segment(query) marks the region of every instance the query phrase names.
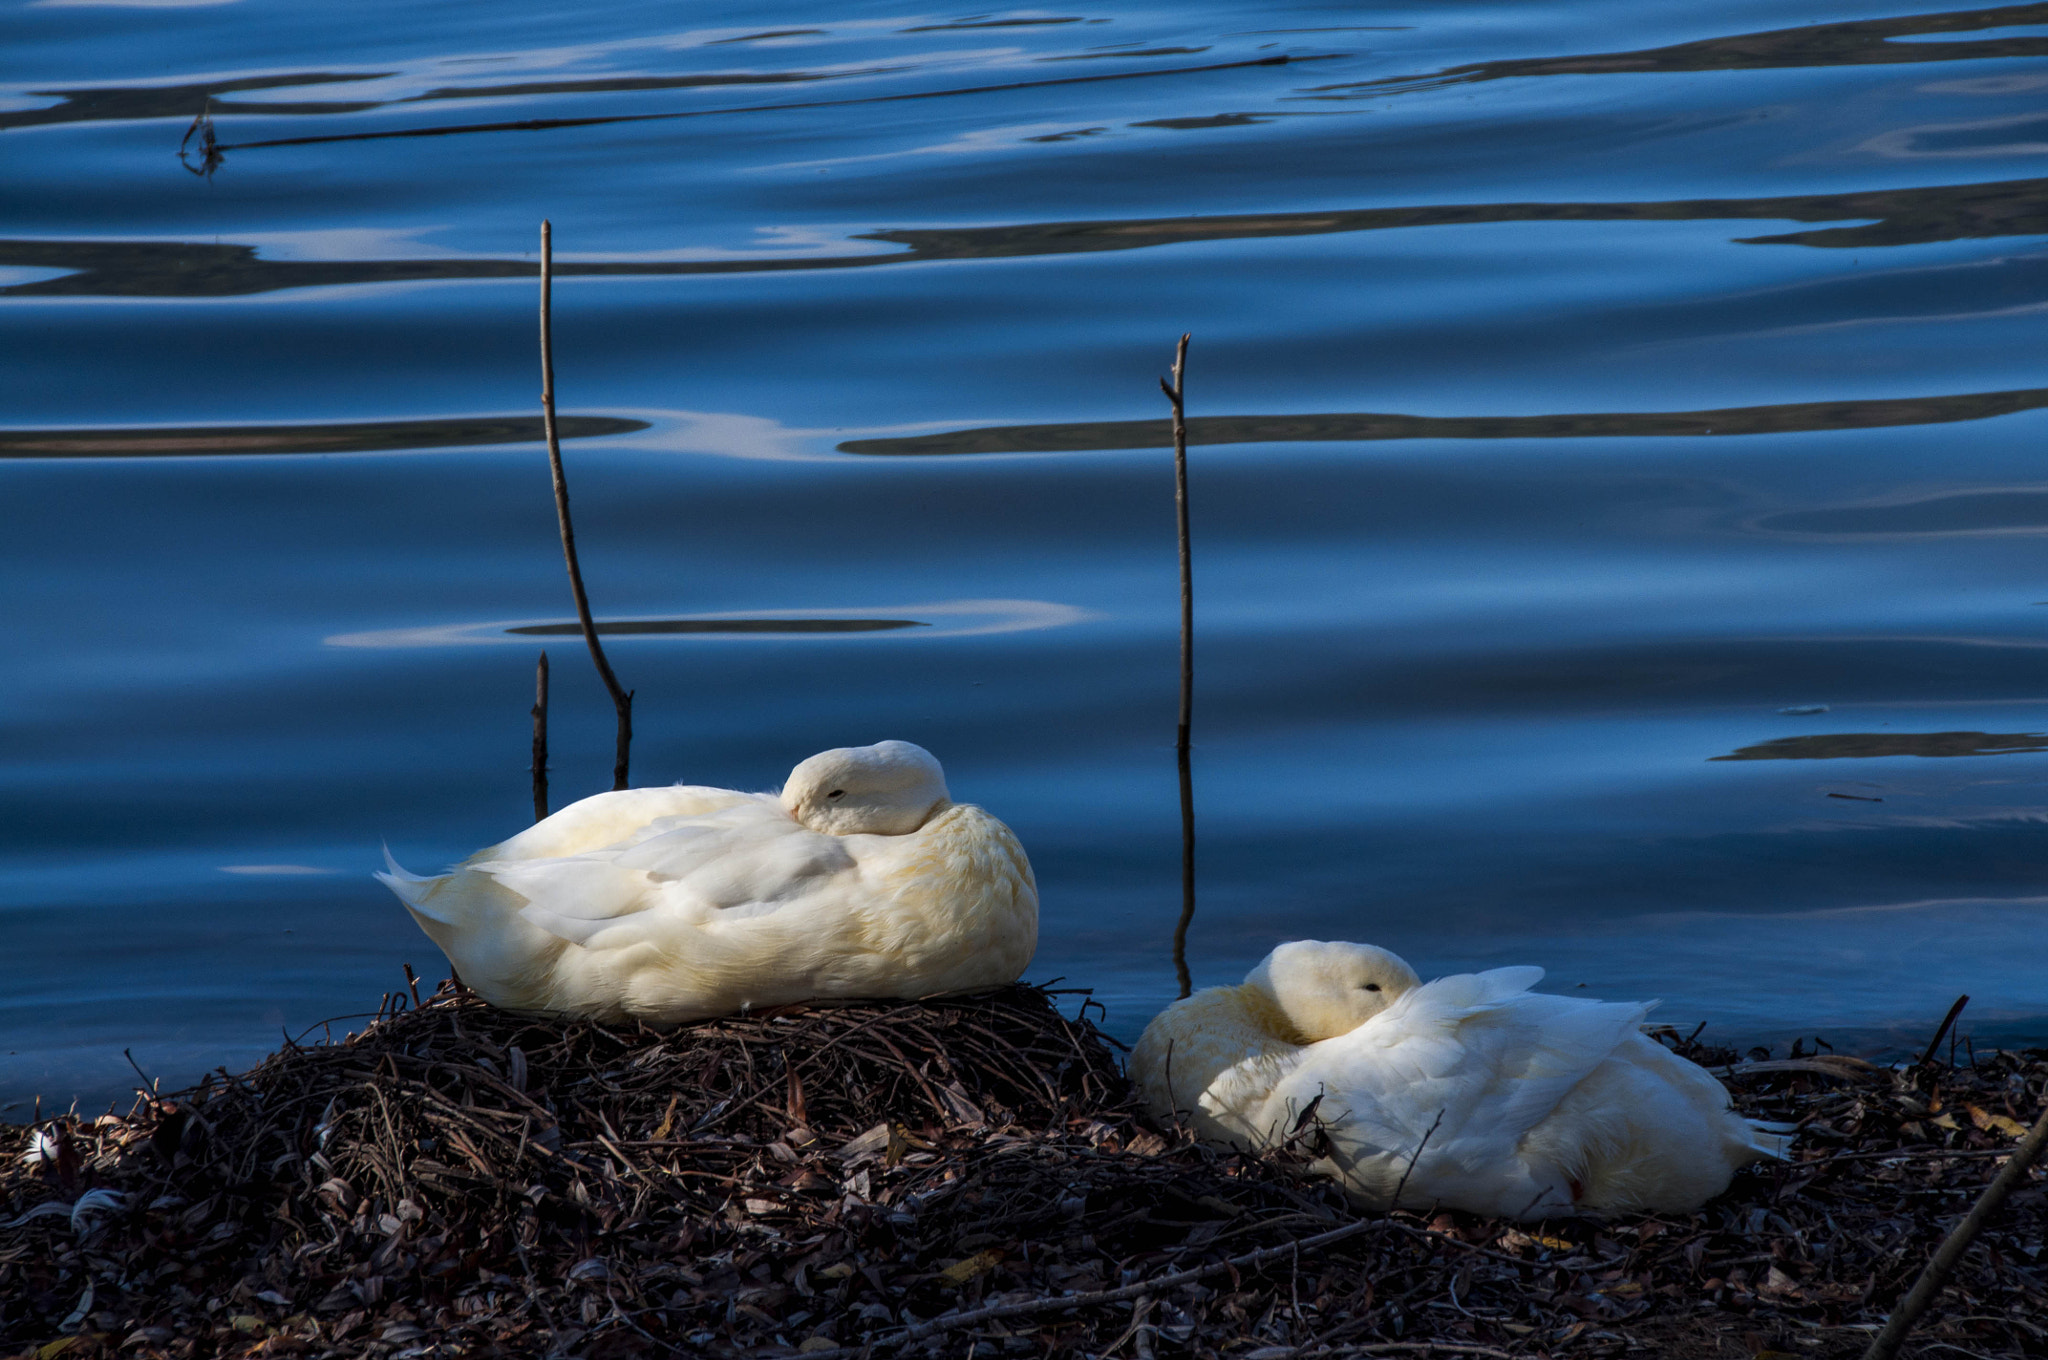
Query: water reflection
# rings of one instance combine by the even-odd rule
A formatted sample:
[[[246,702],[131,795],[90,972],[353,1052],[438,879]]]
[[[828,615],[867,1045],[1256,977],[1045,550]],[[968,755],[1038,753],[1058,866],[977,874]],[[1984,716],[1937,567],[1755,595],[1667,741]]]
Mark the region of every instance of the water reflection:
[[[1187,422],[1190,444],[1214,445],[1257,443],[1731,436],[1914,426],[1980,420],[2048,407],[2048,388],[1940,396],[1807,402],[1708,411],[1443,417],[1368,412],[1194,417]],[[126,427],[0,430],[0,459],[129,458],[398,452],[539,442],[544,437],[539,416],[505,415],[382,421],[192,427]],[[2048,490],[2026,489],[1951,493],[1902,502],[1784,512],[1760,518],[1756,528],[1785,534],[1864,535],[2037,531],[2048,526]],[[1170,423],[1163,419],[987,427],[846,441],[835,446],[839,453],[883,457],[1104,451],[1172,447]],[[585,440],[649,430],[648,420],[614,416],[561,416],[561,438]]]
[[[2008,754],[2048,749],[2048,734],[2034,733],[2003,734],[1967,731],[1921,733],[1845,733],[1782,738],[1740,748],[1729,754],[1709,758],[1714,761],[1790,760],[1891,757],[1895,756],[1948,757]]]
[[[2017,180],[1780,197],[1627,202],[1480,203],[1345,210],[876,230],[850,239],[904,247],[899,251],[678,260],[560,261],[554,271],[561,277],[675,276],[846,269],[933,261],[1014,258],[1125,250],[1194,243],[1427,227],[1529,222],[1776,220],[1819,222],[1870,219],[1856,224],[1735,239],[1741,244],[1863,249],[1975,238],[2048,234],[2048,177]],[[355,260],[263,259],[254,245],[181,241],[0,239],[0,267],[66,270],[63,275],[0,288],[0,296],[236,296],[298,288],[441,280],[531,278],[538,273],[534,261],[483,257]],[[1154,120],[1141,126],[1218,126],[1259,120],[1247,114],[1214,119]]]
[[[959,599],[892,607],[793,609],[597,621],[598,631],[604,635],[637,638],[759,639],[856,637],[957,638],[1037,631],[1092,621],[1100,617],[1091,610],[1057,602],[1025,599]],[[496,621],[385,629],[334,635],[323,639],[328,646],[359,648],[412,648],[524,643],[535,637],[580,636],[580,626],[574,619]]]
[[[1328,23],[1328,6],[1104,9],[1112,28],[906,11],[692,9],[608,9],[399,7],[343,30],[289,6],[132,25],[28,6],[0,119],[24,193],[0,248],[19,407],[0,439],[10,501],[4,877],[17,994],[1,1005],[0,1100],[124,1080],[121,1049],[188,1076],[271,1048],[270,1006],[306,1021],[379,991],[421,940],[364,872],[382,836],[425,864],[486,844],[520,817],[535,652],[579,651],[543,488],[534,482],[530,227],[543,209],[582,217],[584,317],[579,515],[644,711],[642,775],[740,786],[815,749],[894,734],[928,745],[1032,846],[1049,914],[1040,969],[1100,985],[1126,1038],[1169,993],[1175,874],[1171,513],[1155,453],[979,459],[917,455],[1166,448],[1150,385],[1162,338],[1192,327],[1218,363],[1194,433],[1202,458],[1204,901],[1189,961],[1200,984],[1237,977],[1282,934],[1377,938],[1445,971],[1525,961],[1768,1038],[1786,1021],[1871,1028],[1970,992],[2009,997],[2017,1036],[2048,1035],[2040,915],[1949,906],[1882,921],[1629,927],[1651,909],[1806,914],[1849,905],[2032,894],[2048,761],[1855,759],[1853,754],[2025,754],[2045,731],[2038,545],[2048,506],[2038,438],[2048,387],[2021,334],[2048,265],[2048,183],[2029,7],[1912,19],[1894,8],[1432,6],[1413,33],[1242,34]],[[248,152],[211,186],[185,180],[170,153],[208,99],[227,139],[402,132],[417,140]],[[555,715],[564,787],[599,788],[612,723],[579,673]],[[1874,733],[1764,740],[1819,729],[1817,700]],[[1856,436],[1717,442],[1694,435],[1835,430]],[[1443,94],[1403,96],[1400,73],[1448,73]]]
[[[569,80],[519,82],[493,85],[440,87],[390,103],[410,103],[434,100],[530,97],[540,95],[630,92],[708,87],[806,83],[837,78],[881,74],[891,68],[872,68],[863,70],[711,73],[671,76],[598,76]],[[224,112],[245,112],[239,103]]]
[[[1978,10],[1821,24],[1719,37],[1643,50],[1473,63],[1425,75],[1384,78],[1319,87],[1314,96],[1325,99],[1377,97],[1517,77],[1752,70],[1794,67],[1836,67],[2048,55],[2048,36],[2037,34],[1990,34],[1973,41],[1964,36],[1974,31],[2048,22],[2048,4],[2027,4]]]
[[[2036,532],[2048,530],[2048,489],[2022,489],[1963,492],[1876,504],[1819,508],[1771,515],[1757,521],[1758,528],[1779,532],[1821,536],[1882,535],[1933,535]]]
[[[1859,149],[1892,159],[1945,159],[2037,155],[2048,150],[2048,117],[2031,113],[2012,116],[1925,125],[1889,130],[1862,143]]]
[[[515,131],[535,131],[676,120],[742,114],[784,112],[1018,92],[1028,90],[1175,75],[1191,75],[1330,59],[1327,55],[1284,55],[1200,65],[996,83],[931,90],[904,91],[826,100],[798,101],[714,109],[688,109],[649,113],[522,119],[355,133],[264,139],[220,145],[224,151]],[[606,82],[597,82],[592,88],[605,88]]]
[[[1062,16],[1058,17],[1033,17],[965,20],[948,23],[923,25],[899,30],[907,33],[955,31],[1000,28],[1061,25],[1083,22],[1082,16]]]
[[[2012,391],[1906,398],[1807,402],[1695,412],[1569,414],[1509,417],[1432,417],[1382,413],[1197,417],[1186,422],[1190,444],[1364,441],[1435,438],[1466,439],[1716,436],[1890,427],[1978,420],[2048,406],[2048,387]],[[1086,451],[1171,447],[1170,425],[1165,419],[990,427],[926,435],[846,441],[837,446],[842,453],[890,456]],[[1764,523],[1778,528],[1803,516],[1783,514]],[[1806,518],[1842,512],[1804,512]]]
[[[268,426],[232,425],[206,427],[0,430],[0,459],[171,457],[385,452],[537,442],[545,438],[540,416],[492,416]],[[649,429],[647,421],[607,416],[562,416],[557,423],[561,439],[588,439]]]
[[[822,29],[805,28],[766,31],[727,38],[711,40],[704,46],[719,46],[768,41],[787,38],[813,36],[825,36],[827,31]]]
[[[159,86],[88,87],[35,91],[39,96],[60,98],[61,103],[43,108],[0,112],[0,130],[64,123],[171,118],[187,121],[206,106],[209,99],[234,92],[386,79],[394,72],[341,73],[304,72]],[[349,113],[378,108],[387,100],[237,103],[222,112],[271,115],[293,115]]]
[[[617,620],[596,621],[595,632],[605,636],[641,636],[689,634],[789,634],[862,633],[932,626],[915,620],[850,618],[769,618],[685,619]],[[581,636],[580,624],[571,622],[511,626],[504,631],[510,634],[524,636]]]
[[[1750,70],[1796,67],[1837,67],[2048,55],[2048,35],[2023,30],[2048,21],[2048,6],[2032,4],[1741,33],[1648,49],[1472,63],[1433,72],[1307,87],[1296,98],[1328,101],[1367,98],[1519,77]],[[236,102],[219,107],[222,113],[281,115],[343,114],[424,101],[637,92],[704,87],[805,83],[918,70],[917,62],[823,70],[701,72],[675,75],[601,74],[575,79],[439,87],[415,94],[363,101]],[[398,73],[305,72],[169,85],[62,88],[32,92],[63,101],[53,107],[0,113],[0,129],[67,122],[191,117],[210,101],[233,93],[318,84],[386,80]],[[1156,74],[1142,71],[1062,81],[1013,82],[946,90],[893,93],[848,100],[588,118],[541,119],[244,142],[238,148],[593,124],[954,96]],[[979,19],[905,27],[901,35],[1060,26],[1087,22],[1082,16]],[[1052,61],[1198,54],[1208,46],[1135,46],[1035,57]],[[805,36],[830,37],[829,31],[805,27],[738,36],[700,44],[709,47]],[[1194,72],[1296,62],[1311,58],[1295,54],[1184,69]],[[1350,28],[1303,28],[1271,31],[1292,34],[1363,31]],[[1195,122],[1154,121],[1141,126],[1230,125]]]
[[[1211,49],[1205,45],[1193,47],[1179,46],[1174,47],[1124,48],[1094,52],[1048,56],[1036,58],[1039,62],[1055,62],[1108,59],[1121,57],[1128,58],[1182,55],[1195,55]]]

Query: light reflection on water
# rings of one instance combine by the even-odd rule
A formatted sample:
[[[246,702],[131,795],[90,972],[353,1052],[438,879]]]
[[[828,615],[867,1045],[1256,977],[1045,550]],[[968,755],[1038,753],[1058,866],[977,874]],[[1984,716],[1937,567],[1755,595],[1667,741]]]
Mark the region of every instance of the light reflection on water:
[[[730,640],[770,638],[815,640],[822,636],[849,636],[920,629],[925,637],[956,637],[1039,630],[1084,622],[1094,617],[1087,611],[1042,600],[954,600],[876,609],[846,609],[830,614],[815,610],[786,610],[754,615],[718,614],[686,618],[597,619],[596,631],[605,638]],[[502,621],[342,634],[323,639],[328,646],[395,648],[519,643],[541,638],[582,640],[581,624],[573,619],[549,621]],[[912,618],[872,617],[878,614],[918,615]]]
[[[954,789],[1013,824],[1039,867],[1046,921],[1035,976],[1094,986],[1127,1037],[1174,989],[1166,944],[1178,906],[1171,481],[1156,377],[1185,329],[1192,349],[1202,903],[1191,944],[1197,982],[1232,981],[1279,937],[1370,938],[1435,973],[1519,961],[1745,1043],[1813,1034],[1872,1053],[1916,1047],[1959,991],[1978,1042],[2048,1042],[2048,952],[2040,892],[2048,692],[2039,319],[2048,302],[2048,201],[2037,106],[2048,42],[2010,8],[1899,16],[1825,4],[1799,26],[1738,0],[1676,14],[1577,0],[1508,14],[1477,5],[1394,8],[1348,28],[1318,9],[1218,4],[1071,14],[702,9],[688,32],[653,7],[357,7],[344,35],[313,10],[25,7],[0,17],[12,65],[0,105],[13,189],[0,224],[8,650],[0,655],[0,924],[18,984],[1,1003],[0,1102],[119,1093],[124,1046],[173,1085],[268,1050],[280,1029],[364,1009],[434,952],[368,875],[382,840],[412,864],[448,862],[521,826],[533,655],[553,648],[556,800],[606,785],[611,713],[568,628],[534,396],[534,234],[555,219],[558,379],[584,565],[637,713],[636,774],[761,789],[817,748],[901,736],[938,752]],[[172,154],[207,102],[225,159],[191,176]]]

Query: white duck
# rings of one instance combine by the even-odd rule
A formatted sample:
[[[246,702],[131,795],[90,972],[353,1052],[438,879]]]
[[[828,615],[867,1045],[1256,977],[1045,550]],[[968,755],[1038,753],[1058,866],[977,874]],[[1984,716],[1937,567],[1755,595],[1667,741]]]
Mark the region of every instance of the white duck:
[[[1653,1004],[1611,1003],[1530,993],[1543,970],[1518,966],[1421,982],[1411,968],[1391,952],[1360,944],[1301,941],[1280,945],[1237,986],[1208,989],[1175,1003],[1151,1022],[1132,1055],[1129,1069],[1155,1114],[1184,1113],[1199,1137],[1257,1149],[1281,1142],[1315,1099],[1332,1150],[1320,1169],[1342,1180],[1351,1196],[1369,1208],[1442,1206],[1509,1218],[1692,1210],[1724,1189],[1741,1166],[1786,1152],[1785,1129],[1745,1120],[1732,1112],[1727,1092],[1712,1075],[1645,1036],[1639,1026]]]
[[[679,1022],[769,1005],[832,997],[915,997],[1009,983],[1019,976],[1036,950],[1036,883],[1024,851],[1007,827],[978,807],[952,802],[938,761],[913,743],[887,742],[822,752],[797,765],[780,795],[688,786],[617,790],[583,799],[437,877],[411,876],[387,856],[388,872],[379,874],[472,989],[498,1007],[593,1017]]]

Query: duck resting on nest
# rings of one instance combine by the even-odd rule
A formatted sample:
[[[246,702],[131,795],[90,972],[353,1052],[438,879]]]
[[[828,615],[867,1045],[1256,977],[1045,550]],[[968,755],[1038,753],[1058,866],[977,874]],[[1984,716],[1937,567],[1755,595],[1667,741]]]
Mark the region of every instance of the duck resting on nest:
[[[1789,1130],[1738,1117],[1718,1079],[1640,1032],[1651,1004],[1612,1003],[1531,993],[1541,968],[1513,967],[1422,982],[1406,963],[1388,951],[1361,944],[1299,941],[1280,945],[1237,986],[1208,989],[1173,1004],[1151,1022],[1131,1056],[1130,1071],[1156,1115],[1184,1115],[1202,1139],[1250,1148],[1270,1147],[1287,1138],[1312,1104],[1328,1140],[1328,1158],[1317,1166],[1368,1208],[1438,1206],[1525,1220],[1564,1215],[1688,1211],[1725,1189],[1741,1166],[1786,1154]]]
[[[497,1007],[586,1017],[672,1023],[821,998],[911,998],[1010,983],[1027,967],[1036,946],[1037,900],[1033,871],[1010,829],[977,806],[952,802],[938,761],[916,744],[888,741],[822,752],[797,765],[779,795],[683,785],[607,792],[581,800],[436,877],[414,876],[386,855],[388,871],[378,874],[447,956],[463,982]]]

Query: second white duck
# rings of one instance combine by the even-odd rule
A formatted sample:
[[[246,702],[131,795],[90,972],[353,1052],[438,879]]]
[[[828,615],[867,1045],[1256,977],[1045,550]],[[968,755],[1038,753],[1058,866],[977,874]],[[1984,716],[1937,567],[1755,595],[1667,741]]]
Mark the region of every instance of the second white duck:
[[[586,797],[437,877],[412,876],[389,859],[381,878],[446,955],[465,984],[501,1007],[600,1018],[677,1022],[820,998],[910,998],[1008,983],[1018,978],[1036,950],[1036,884],[1024,851],[1007,827],[977,806],[952,802],[938,761],[913,743],[887,742],[823,752],[798,764],[779,795],[694,786],[623,790]]]
[[[1690,1211],[1727,1187],[1735,1171],[1759,1159],[1784,1156],[1789,1141],[1780,1130],[1733,1114],[1727,1092],[1713,1076],[1640,1032],[1651,1004],[1612,1003],[1531,993],[1543,970],[1517,966],[1423,983],[1398,956],[1368,945],[1299,941],[1279,946],[1237,986],[1208,989],[1173,1004],[1150,1024],[1133,1053],[1129,1069],[1155,1114],[1181,1113],[1203,1139],[1253,1148],[1270,1147],[1286,1137],[1313,1101],[1330,1143],[1325,1170],[1368,1208],[1443,1206],[1522,1220],[1573,1214]]]

